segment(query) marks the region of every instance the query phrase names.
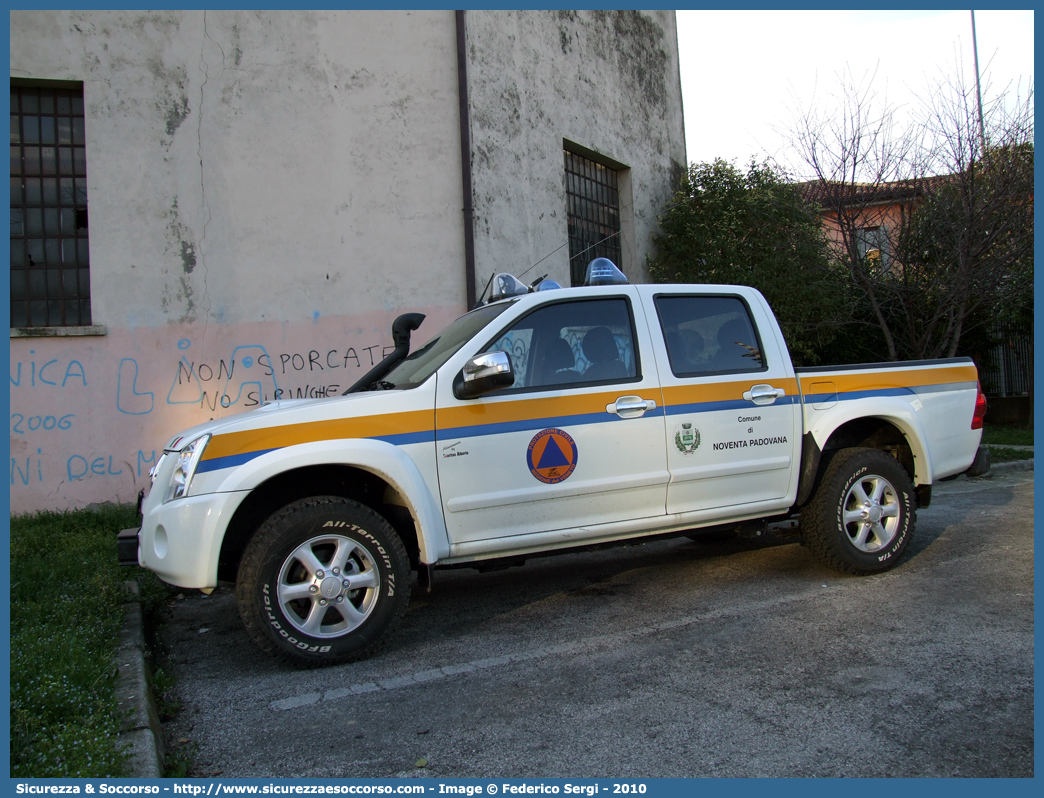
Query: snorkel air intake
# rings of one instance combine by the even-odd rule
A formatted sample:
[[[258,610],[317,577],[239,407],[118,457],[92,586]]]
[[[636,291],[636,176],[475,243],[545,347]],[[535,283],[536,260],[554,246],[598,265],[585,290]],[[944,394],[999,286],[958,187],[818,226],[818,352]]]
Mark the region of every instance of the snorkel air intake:
[[[409,355],[411,332],[418,328],[425,318],[425,314],[415,313],[409,313],[398,316],[392,326],[392,335],[395,348],[392,352],[352,386],[345,391],[343,395],[367,389],[392,370],[396,365]]]

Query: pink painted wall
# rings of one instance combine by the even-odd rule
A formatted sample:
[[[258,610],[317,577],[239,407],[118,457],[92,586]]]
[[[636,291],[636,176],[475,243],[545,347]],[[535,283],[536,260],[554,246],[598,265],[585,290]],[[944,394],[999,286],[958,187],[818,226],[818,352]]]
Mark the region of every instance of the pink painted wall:
[[[161,453],[164,442],[179,430],[209,420],[248,410],[274,398],[309,398],[340,394],[392,349],[390,326],[399,311],[378,311],[350,316],[318,317],[307,323],[258,322],[229,325],[174,324],[159,328],[111,329],[103,337],[34,338],[12,339],[10,369],[11,513],[80,507],[99,501],[132,502],[139,488],[148,484],[148,471]],[[413,347],[420,346],[460,313],[459,309],[440,307],[402,309],[426,313],[428,318],[413,337]]]

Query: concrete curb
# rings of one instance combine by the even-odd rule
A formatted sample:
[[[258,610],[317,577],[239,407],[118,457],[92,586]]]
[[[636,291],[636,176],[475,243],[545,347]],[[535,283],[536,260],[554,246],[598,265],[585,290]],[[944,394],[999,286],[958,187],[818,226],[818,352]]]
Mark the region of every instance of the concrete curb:
[[[1012,461],[992,464],[989,472],[985,476],[997,472],[1023,471],[1027,470],[1034,471],[1034,460],[1031,458],[1026,460]]]
[[[116,696],[123,721],[120,733],[121,742],[130,755],[127,776],[135,778],[159,778],[163,776],[163,759],[164,755],[162,730],[149,683],[144,658],[145,653],[142,615],[137,582],[130,581],[123,583],[133,598],[124,604],[125,614],[117,656]]]

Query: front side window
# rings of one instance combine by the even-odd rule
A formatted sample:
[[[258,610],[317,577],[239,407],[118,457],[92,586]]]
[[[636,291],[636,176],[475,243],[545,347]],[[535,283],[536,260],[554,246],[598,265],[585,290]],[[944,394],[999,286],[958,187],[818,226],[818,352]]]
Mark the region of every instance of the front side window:
[[[662,296],[655,297],[655,303],[665,341],[671,368],[675,376],[700,376],[708,374],[733,373],[764,370],[767,365],[746,304],[739,297],[719,296]]]
[[[558,388],[562,386],[606,382],[624,382],[638,379],[639,369],[635,351],[633,327],[628,300],[622,298],[557,303],[541,307],[524,317],[498,336],[485,351],[507,351],[516,379],[510,389]]]
[[[10,179],[11,213],[11,327],[91,326],[88,235],[87,188],[83,88],[53,88],[21,81],[11,87]]]

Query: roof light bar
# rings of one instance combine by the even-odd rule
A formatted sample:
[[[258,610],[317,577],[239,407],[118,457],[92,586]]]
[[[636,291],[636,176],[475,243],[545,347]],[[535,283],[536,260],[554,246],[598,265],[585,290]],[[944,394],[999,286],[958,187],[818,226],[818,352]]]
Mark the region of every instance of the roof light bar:
[[[610,259],[603,257],[593,259],[588,266],[584,286],[616,285],[627,284],[628,280],[622,272]]]

